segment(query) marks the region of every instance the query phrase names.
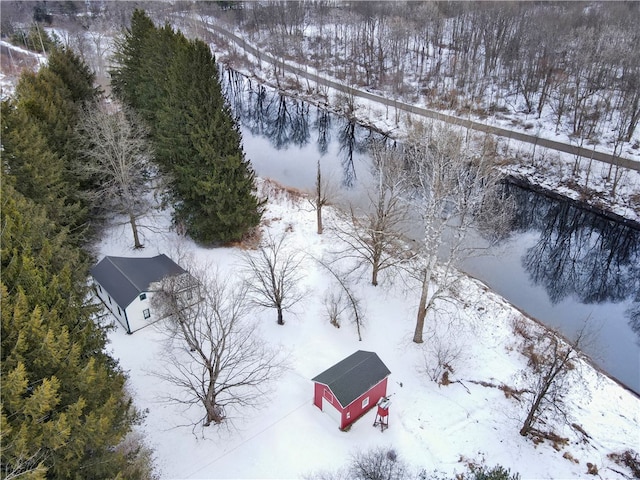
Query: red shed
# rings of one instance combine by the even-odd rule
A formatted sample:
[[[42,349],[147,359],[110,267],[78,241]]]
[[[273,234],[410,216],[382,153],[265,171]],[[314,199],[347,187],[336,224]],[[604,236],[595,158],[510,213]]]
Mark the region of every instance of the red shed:
[[[386,395],[389,370],[376,353],[359,350],[336,364],[312,379],[314,383],[314,404],[322,410],[339,419],[340,429],[344,429],[369,410],[375,407],[379,399]]]

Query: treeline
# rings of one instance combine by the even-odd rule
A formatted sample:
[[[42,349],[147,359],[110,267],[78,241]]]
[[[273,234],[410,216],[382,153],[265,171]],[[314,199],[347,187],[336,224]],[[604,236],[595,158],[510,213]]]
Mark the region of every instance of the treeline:
[[[125,389],[126,377],[115,360],[105,352],[106,330],[94,322],[96,307],[87,304],[88,290],[86,278],[92,259],[83,249],[99,226],[92,219],[92,204],[84,194],[93,187],[74,173],[82,158],[74,131],[83,105],[95,101],[99,93],[93,86],[94,77],[81,60],[68,50],[57,47],[51,51],[47,65],[35,73],[23,73],[13,99],[2,103],[2,195],[1,260],[2,275],[1,332],[1,477],[37,479],[52,478],[147,478],[151,476],[149,453],[129,432],[139,416],[133,407]]]
[[[174,207],[174,222],[177,228],[199,242],[206,244],[237,241],[260,222],[262,205],[255,195],[254,173],[242,149],[240,131],[221,92],[217,66],[208,46],[200,40],[187,40],[182,33],[174,31],[168,24],[158,29],[143,11],[136,10],[132,17],[131,26],[116,46],[115,65],[111,72],[111,83],[114,94],[124,103],[139,113],[149,126],[156,153],[156,160],[168,185],[168,199]]]
[[[241,25],[250,39],[272,53],[307,64],[354,85],[393,92],[413,101],[422,100],[435,107],[488,114],[503,110],[517,111],[553,119],[556,128],[583,139],[597,140],[612,130],[614,153],[619,153],[623,142],[630,142],[640,119],[640,40],[640,5],[633,2],[294,2],[270,1],[266,2],[233,2],[230,18]]]

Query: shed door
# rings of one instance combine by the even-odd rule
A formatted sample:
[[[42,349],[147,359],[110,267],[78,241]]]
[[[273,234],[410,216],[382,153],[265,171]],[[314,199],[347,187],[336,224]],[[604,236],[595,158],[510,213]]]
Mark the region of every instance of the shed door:
[[[341,425],[341,414],[323,395],[322,402],[322,411],[327,413],[331,418],[335,420],[339,428]]]

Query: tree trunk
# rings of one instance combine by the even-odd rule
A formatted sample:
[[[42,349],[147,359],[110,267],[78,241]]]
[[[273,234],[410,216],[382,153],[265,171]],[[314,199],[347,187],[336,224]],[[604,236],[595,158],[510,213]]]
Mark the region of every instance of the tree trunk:
[[[279,325],[284,325],[285,323],[283,319],[283,311],[281,306],[279,305],[275,308],[277,308],[277,318],[278,316],[277,323]]]
[[[382,254],[381,249],[382,251],[381,242],[374,239],[374,253],[373,251],[371,266],[372,264],[372,278],[371,282],[373,286],[378,286],[378,276],[380,269],[381,260]]]
[[[426,307],[429,287],[430,269],[423,269],[423,275],[421,297],[419,302],[416,325],[413,340],[414,343],[423,343],[423,332],[427,309]]]
[[[134,240],[134,247],[135,249],[139,249],[143,248],[143,246],[140,241],[139,238],[137,226],[136,221],[134,214],[130,212],[129,214]]]
[[[635,95],[632,108],[631,109],[632,113],[631,117],[626,134],[626,141],[630,142],[637,125],[638,121],[640,118],[640,110],[639,106],[640,100],[640,95]]]
[[[322,175],[320,163],[318,159],[317,163],[316,186],[316,198],[315,202],[317,221],[317,233],[322,235],[323,231],[322,214],[322,209],[324,202],[323,196],[325,192],[323,190]]]
[[[534,414],[536,410],[532,407],[532,408],[529,412],[519,433],[523,436],[527,436],[531,429],[533,423],[534,415]]]
[[[541,402],[546,395],[556,375],[553,372],[550,377],[549,375],[544,379],[543,386],[541,391],[537,393],[521,429],[520,434],[525,437],[531,430],[534,422],[536,413],[539,411]]]
[[[206,421],[203,426],[209,426],[212,422],[216,424],[221,423],[223,419],[222,415],[222,411],[217,405],[216,400],[216,396],[214,387],[215,383],[210,381],[207,388],[206,397],[203,401],[206,412]],[[208,368],[210,378],[212,379],[217,376],[219,372],[214,372],[212,367]]]
[[[563,352],[558,352],[558,345],[556,340],[554,346],[554,352],[550,360],[551,364],[547,373],[543,375],[540,383],[540,387],[535,390],[535,397],[527,416],[520,431],[521,436],[526,436],[531,430],[535,421],[536,414],[539,412],[543,399],[547,396],[556,378],[566,367],[571,357],[572,350],[571,348]]]
[[[210,402],[212,403],[207,402],[205,406],[206,410],[207,417],[204,426],[208,426],[212,423],[218,424],[222,422],[223,418],[221,415],[221,410],[216,406],[215,402]]]
[[[317,233],[322,235],[323,231],[322,212],[322,207],[321,200],[319,197],[317,200],[316,214],[317,218]]]

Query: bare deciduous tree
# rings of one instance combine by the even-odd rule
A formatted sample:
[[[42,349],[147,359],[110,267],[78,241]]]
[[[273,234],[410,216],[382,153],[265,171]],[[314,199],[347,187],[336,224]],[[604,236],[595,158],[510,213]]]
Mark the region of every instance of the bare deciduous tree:
[[[459,278],[455,267],[462,258],[470,256],[477,248],[466,242],[469,233],[473,231],[478,219],[490,217],[494,228],[510,219],[510,211],[504,207],[508,202],[496,200],[501,196],[501,174],[494,168],[493,157],[485,147],[473,151],[470,143],[464,142],[462,136],[450,127],[439,127],[431,125],[425,130],[412,132],[411,143],[407,149],[407,159],[412,170],[411,203],[420,216],[422,237],[418,245],[417,262],[421,292],[413,341],[422,344],[425,319],[428,312],[437,299],[447,295]]]
[[[223,281],[208,267],[185,275],[166,278],[153,296],[153,305],[164,318],[158,325],[166,336],[166,353],[162,360],[166,370],[155,374],[180,389],[180,394],[168,397],[169,401],[185,405],[199,405],[204,408],[205,414],[201,421],[204,426],[222,423],[228,416],[229,410],[258,405],[263,399],[270,383],[282,372],[282,360],[279,354],[263,344],[255,326],[246,321],[249,311],[246,285]]]
[[[572,378],[580,375],[579,361],[581,355],[580,350],[584,348],[589,339],[586,329],[582,328],[570,343],[565,341],[555,332],[548,330],[536,335],[532,335],[525,339],[524,353],[529,359],[527,371],[522,373],[526,384],[525,396],[527,408],[527,414],[520,431],[521,435],[526,436],[530,433],[545,437],[545,432],[541,432],[537,427],[549,420],[549,416],[568,420],[563,400],[571,387]]]
[[[463,351],[463,347],[458,344],[455,338],[450,337],[445,339],[442,335],[436,333],[431,338],[423,352],[423,372],[433,381],[442,384],[446,384],[449,380],[449,375],[454,373],[454,364],[459,361],[462,356]]]
[[[316,212],[317,226],[317,234],[323,234],[323,225],[322,208],[329,204],[331,197],[335,195],[335,189],[332,183],[325,177],[323,177],[319,160],[318,159],[315,186],[312,196],[309,200]]]
[[[328,290],[324,297],[324,304],[327,315],[331,324],[337,328],[340,328],[340,320],[342,315],[348,307],[346,304],[344,295],[342,290],[335,291],[333,290]]]
[[[338,271],[329,263],[320,259],[315,259],[320,265],[327,269],[338,283],[340,290],[344,295],[338,293],[338,299],[329,300],[335,304],[335,310],[330,304],[329,313],[334,310],[340,313],[349,310],[352,315],[352,322],[355,324],[358,336],[358,340],[362,342],[362,329],[364,322],[364,312],[359,298],[354,293],[347,276],[343,273]]]
[[[105,103],[87,106],[78,131],[82,153],[87,160],[80,168],[81,175],[98,185],[95,202],[103,202],[102,206],[113,209],[118,214],[126,215],[131,226],[135,249],[144,247],[139,238],[138,219],[149,212],[150,206],[148,195],[152,167],[150,163],[152,151],[147,139],[148,131],[144,124],[133,112],[115,108],[109,108]]]
[[[350,205],[348,211],[343,214],[343,222],[337,223],[334,228],[337,235],[347,247],[340,252],[341,257],[355,257],[371,266],[371,284],[377,287],[379,273],[393,267],[407,260],[405,230],[408,220],[408,203],[402,199],[406,186],[405,171],[401,154],[376,142],[370,147],[373,175],[373,184],[367,190],[366,204],[361,208]]]
[[[349,463],[343,467],[333,471],[318,471],[304,477],[307,480],[401,480],[416,478],[427,479],[426,475],[424,471],[416,474],[402,458],[401,458],[394,449],[378,447],[365,451],[359,451],[352,454]]]
[[[395,450],[389,449],[377,448],[365,452],[361,452],[353,455],[349,469],[350,478],[357,480],[402,480],[411,477],[408,466],[398,455]]]
[[[243,256],[247,273],[250,277],[248,289],[255,304],[265,308],[275,308],[277,312],[277,321],[278,325],[284,325],[283,311],[289,309],[301,300],[305,293],[299,286],[302,276],[301,267],[305,259],[300,252],[286,249],[284,244],[285,234],[276,239],[269,234],[266,240],[258,249],[256,253],[248,252]]]

